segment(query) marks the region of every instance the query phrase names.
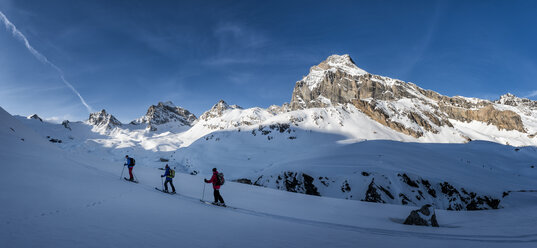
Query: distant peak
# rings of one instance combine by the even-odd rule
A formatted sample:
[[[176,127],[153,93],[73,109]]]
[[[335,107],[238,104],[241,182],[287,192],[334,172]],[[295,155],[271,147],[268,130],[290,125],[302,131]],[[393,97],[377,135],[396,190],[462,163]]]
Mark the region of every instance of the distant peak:
[[[225,101],[221,99],[222,100],[219,100],[217,104],[216,105],[216,106],[220,105],[221,106],[228,106],[228,105]]]
[[[230,109],[242,109],[240,106],[236,105],[229,105],[223,100],[219,100],[212,108],[200,116],[200,119],[205,120],[207,120],[211,118],[222,116],[224,112],[225,112]]]
[[[131,124],[135,124],[135,125],[144,123],[148,125],[148,129],[152,131],[156,131],[157,129],[156,125],[160,125],[175,122],[179,126],[191,126],[197,119],[195,115],[191,113],[187,110],[181,107],[177,106],[171,101],[163,101],[165,102],[160,102],[156,105],[151,105],[148,109],[145,115],[131,122]]]
[[[121,122],[116,119],[113,115],[107,113],[105,109],[103,109],[99,112],[90,113],[88,121],[91,125],[96,126],[102,127],[103,126],[107,128],[107,129],[111,129],[117,126],[122,126]]]
[[[507,93],[505,94],[501,96],[500,95],[500,99],[505,98],[516,98],[516,96],[515,95],[510,93]]]

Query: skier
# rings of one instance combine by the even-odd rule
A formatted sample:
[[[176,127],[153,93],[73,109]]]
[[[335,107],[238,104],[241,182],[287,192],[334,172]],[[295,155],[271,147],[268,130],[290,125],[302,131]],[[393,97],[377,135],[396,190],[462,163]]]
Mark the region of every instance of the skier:
[[[166,179],[164,185],[164,192],[169,193],[167,184],[169,183],[171,185],[172,191],[171,193],[173,194],[176,193],[175,188],[173,184],[173,178],[171,172],[171,170],[168,164],[167,163],[165,167],[165,171],[164,175],[161,175],[161,177],[166,177]]]
[[[130,181],[134,181],[134,179],[132,171],[135,164],[134,159],[129,157],[127,154],[125,157],[126,158],[126,162],[125,162],[124,166],[128,166],[129,173],[130,177],[128,180]]]
[[[214,192],[213,191],[214,196],[214,200],[213,204],[216,205],[223,206],[225,207],[226,205],[219,191],[221,184],[220,182],[219,184],[218,173],[218,172],[216,168],[212,168],[213,174],[210,180],[204,179],[205,183],[212,183]],[[217,202],[220,201],[220,204]]]

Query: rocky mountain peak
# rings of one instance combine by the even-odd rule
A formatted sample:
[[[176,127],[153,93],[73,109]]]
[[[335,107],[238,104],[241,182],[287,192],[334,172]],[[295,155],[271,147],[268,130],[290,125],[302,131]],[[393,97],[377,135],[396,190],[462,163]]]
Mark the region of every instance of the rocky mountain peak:
[[[35,114],[28,116],[27,119],[33,119],[38,120],[42,122],[43,122],[42,118],[41,118],[36,114]]]
[[[513,111],[496,109],[491,102],[478,99],[461,97],[449,97],[430,90],[425,90],[414,84],[382,76],[370,74],[357,67],[348,55],[332,55],[318,65],[312,67],[308,75],[296,83],[290,104],[291,110],[297,110],[311,108],[320,108],[344,105],[352,105],[375,121],[396,131],[418,138],[427,133],[439,133],[442,127],[452,127],[451,119],[464,122],[478,121],[494,125],[501,129],[525,132],[525,128],[520,116]],[[496,103],[511,105],[525,104],[531,106],[534,102],[507,94]],[[533,105],[537,108],[537,104]]]
[[[90,113],[88,121],[88,123],[96,127],[104,127],[107,129],[112,129],[114,128],[122,125],[120,121],[116,119],[113,115],[107,113],[106,110],[103,109],[99,112]]]
[[[306,82],[310,88],[315,88],[318,84],[320,79],[328,73],[334,73],[341,72],[351,76],[358,76],[368,74],[366,71],[356,66],[356,65],[352,59],[348,54],[343,55],[332,55],[330,56],[319,64],[315,66],[311,67],[308,75],[301,80]]]
[[[187,110],[181,107],[175,106],[170,100],[165,102],[160,102],[156,105],[151,105],[148,109],[146,115],[130,123],[133,124],[147,124],[149,129],[156,132],[156,127],[154,126],[175,122],[182,126],[192,126],[195,121],[197,120],[196,116]]]
[[[223,100],[219,100],[212,108],[204,113],[200,116],[200,119],[204,120],[208,120],[217,117],[221,117],[224,113],[226,111],[232,109],[242,109],[240,106],[236,105],[229,105]]]
[[[352,75],[361,75],[366,74],[368,73],[364,70],[356,66],[356,65],[352,59],[348,54],[343,54],[345,55],[333,55],[329,56],[326,60],[322,62],[318,65],[311,68],[310,70],[313,69],[319,69],[323,70],[338,69],[347,72]]]
[[[499,100],[494,101],[494,103],[512,106],[517,107],[528,107],[532,109],[537,109],[537,101],[533,101],[529,99],[525,98],[521,98],[514,95],[510,93],[509,93],[502,95]]]

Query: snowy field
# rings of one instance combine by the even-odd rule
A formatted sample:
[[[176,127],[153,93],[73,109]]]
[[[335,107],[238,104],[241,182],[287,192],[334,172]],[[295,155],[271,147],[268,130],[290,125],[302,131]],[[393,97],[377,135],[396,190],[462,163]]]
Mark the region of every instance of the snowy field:
[[[1,109],[0,114],[0,155],[2,159],[0,178],[0,200],[2,208],[0,215],[0,247],[367,247],[535,247],[537,243],[537,232],[534,227],[537,222],[537,193],[529,192],[512,193],[503,199],[503,209],[486,211],[436,211],[441,228],[410,226],[401,224],[411,210],[417,207],[372,203],[306,195],[229,182],[223,186],[222,194],[227,204],[236,208],[223,208],[200,203],[204,190],[203,177],[210,177],[206,172],[198,175],[178,174],[174,181],[179,195],[169,195],[156,191],[153,187],[160,187],[162,171],[152,166],[137,165],[134,172],[141,183],[135,184],[120,179],[122,162],[113,162],[90,153],[70,153],[49,142]],[[205,190],[205,199],[211,199],[212,191],[208,184]]]

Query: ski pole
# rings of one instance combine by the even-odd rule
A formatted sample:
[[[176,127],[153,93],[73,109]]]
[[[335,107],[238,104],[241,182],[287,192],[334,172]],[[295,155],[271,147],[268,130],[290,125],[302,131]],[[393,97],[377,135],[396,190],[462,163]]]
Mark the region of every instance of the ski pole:
[[[206,184],[204,182],[203,192],[202,197],[202,201],[204,201],[204,197]]]
[[[121,180],[123,176],[122,177],[125,167],[125,166],[124,164],[120,177]]]

